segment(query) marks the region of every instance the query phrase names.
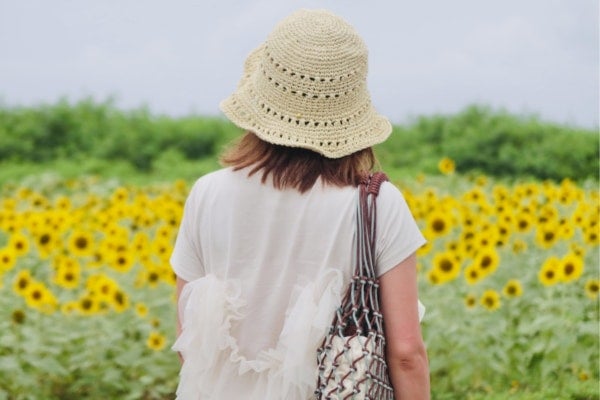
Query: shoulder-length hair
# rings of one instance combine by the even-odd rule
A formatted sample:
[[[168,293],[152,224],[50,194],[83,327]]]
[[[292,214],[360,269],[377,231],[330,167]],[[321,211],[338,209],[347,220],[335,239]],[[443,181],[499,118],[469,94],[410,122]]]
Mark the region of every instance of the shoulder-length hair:
[[[272,144],[262,140],[250,131],[248,131],[221,155],[220,160],[223,165],[232,167],[236,171],[250,166],[248,176],[262,171],[262,182],[265,183],[270,176],[275,187],[279,189],[293,188],[303,193],[313,187],[318,178],[322,179],[323,183],[340,187],[347,186],[357,186],[362,178],[374,168],[377,162],[373,151],[370,147],[340,158],[332,159],[324,156],[311,150]]]

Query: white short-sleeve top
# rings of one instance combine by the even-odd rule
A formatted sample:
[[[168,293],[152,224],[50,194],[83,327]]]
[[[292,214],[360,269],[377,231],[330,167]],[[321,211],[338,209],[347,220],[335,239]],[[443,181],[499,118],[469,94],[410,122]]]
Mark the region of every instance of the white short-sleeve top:
[[[188,282],[180,298],[179,309],[184,331],[172,348],[182,352],[186,361],[182,369],[178,396],[183,399],[266,398],[306,399],[312,394],[316,370],[316,350],[326,330],[353,271],[352,250],[357,189],[353,187],[340,188],[318,182],[305,194],[293,189],[278,190],[269,182],[261,183],[262,172],[249,176],[247,171],[227,168],[202,176],[193,186],[185,205],[183,217],[170,262],[177,276]],[[380,276],[397,265],[426,242],[399,191],[392,183],[384,182],[381,187],[377,202],[376,273]],[[218,374],[211,372],[211,368],[219,370]]]

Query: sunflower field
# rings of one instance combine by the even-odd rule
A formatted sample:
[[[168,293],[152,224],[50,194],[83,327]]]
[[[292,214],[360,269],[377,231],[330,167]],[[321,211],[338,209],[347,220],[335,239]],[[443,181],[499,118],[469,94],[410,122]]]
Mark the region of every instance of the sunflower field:
[[[153,116],[144,110],[123,113],[112,105],[86,101],[73,105],[63,102],[52,106],[0,108],[0,400],[51,399],[173,399],[178,378],[179,360],[170,348],[175,338],[175,279],[169,261],[187,193],[197,177],[218,167],[217,155],[223,145],[240,133],[224,121],[196,116],[177,119]],[[599,283],[600,203],[598,184],[599,137],[595,131],[561,126],[473,106],[456,115],[423,117],[406,126],[396,126],[391,139],[375,148],[384,170],[401,190],[429,243],[418,251],[420,298],[427,308],[422,327],[430,360],[432,399],[488,400],[599,399],[600,348]]]
[[[125,186],[109,181],[87,178],[65,180],[47,177],[19,185],[4,185],[0,208],[0,399],[171,399],[177,381],[178,359],[170,349],[175,333],[174,277],[168,262],[189,184],[181,180],[165,185]],[[597,398],[598,372],[598,295],[599,193],[566,180],[558,182],[495,183],[485,176],[469,180],[452,175],[452,159],[441,160],[440,167],[447,175],[443,191],[440,178],[421,177],[411,185],[399,185],[429,242],[419,251],[420,297],[428,308],[423,324],[431,366],[433,399],[490,398],[495,395],[525,396],[549,389],[552,398]]]

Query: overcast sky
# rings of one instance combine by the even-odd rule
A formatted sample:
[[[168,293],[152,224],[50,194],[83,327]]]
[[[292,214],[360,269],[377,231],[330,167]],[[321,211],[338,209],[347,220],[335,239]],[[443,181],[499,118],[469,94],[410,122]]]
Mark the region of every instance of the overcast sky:
[[[547,120],[587,127],[598,127],[599,101],[598,0],[386,0],[324,0],[320,1],[246,0],[135,0],[0,0],[0,102],[11,105],[53,102],[63,96],[73,101],[90,95],[100,101],[114,95],[118,107],[131,108],[147,105],[153,112],[180,115],[192,113],[219,115],[218,102],[235,89],[246,55],[267,37],[275,23],[298,8],[327,8],[339,14],[357,28],[370,50],[369,86],[375,107],[395,122],[403,122],[416,115],[456,112],[475,102],[520,113],[534,113]]]

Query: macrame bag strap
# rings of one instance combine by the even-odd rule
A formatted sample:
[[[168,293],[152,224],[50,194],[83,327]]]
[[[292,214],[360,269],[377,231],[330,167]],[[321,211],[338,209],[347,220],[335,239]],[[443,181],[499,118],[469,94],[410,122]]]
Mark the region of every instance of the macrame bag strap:
[[[359,197],[356,222],[357,224],[356,230],[357,236],[355,275],[363,276],[369,279],[376,279],[375,270],[376,228],[376,200],[382,183],[388,180],[387,176],[382,172],[376,172],[365,177],[361,182],[359,186]]]

